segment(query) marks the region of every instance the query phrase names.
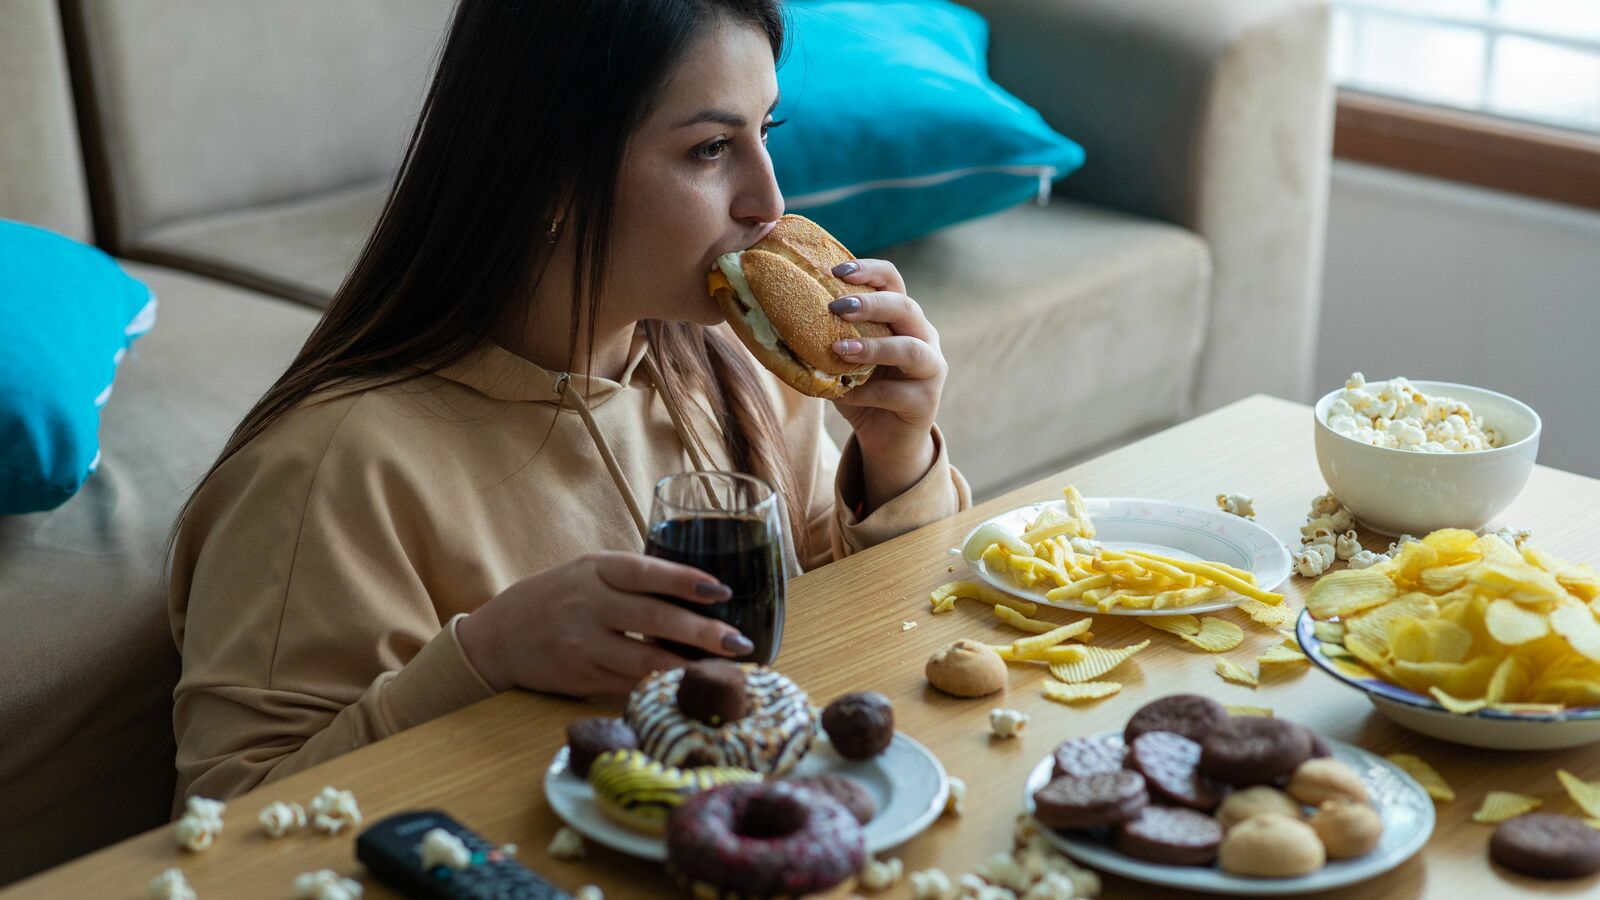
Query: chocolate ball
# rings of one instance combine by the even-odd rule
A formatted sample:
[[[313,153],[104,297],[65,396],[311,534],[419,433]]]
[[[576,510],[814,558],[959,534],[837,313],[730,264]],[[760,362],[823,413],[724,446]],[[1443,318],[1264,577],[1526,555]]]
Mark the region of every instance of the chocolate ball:
[[[592,764],[601,754],[612,751],[638,749],[637,737],[633,730],[622,720],[614,718],[590,718],[576,721],[568,725],[566,730],[569,749],[569,767],[576,776],[586,779]]]
[[[825,708],[820,720],[835,749],[841,756],[853,760],[867,760],[885,751],[892,740],[895,728],[892,704],[886,696],[877,692],[858,692],[844,695],[836,699]]]
[[[750,712],[750,702],[744,670],[737,664],[721,659],[706,659],[686,665],[677,693],[677,705],[684,714],[700,722],[716,727],[744,718]]]

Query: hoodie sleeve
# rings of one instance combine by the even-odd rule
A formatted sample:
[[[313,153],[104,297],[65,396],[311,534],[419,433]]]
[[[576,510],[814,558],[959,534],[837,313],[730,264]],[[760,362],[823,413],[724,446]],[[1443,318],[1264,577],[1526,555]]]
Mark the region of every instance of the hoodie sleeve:
[[[183,664],[174,710],[180,794],[227,798],[493,695],[493,691],[472,668],[455,636],[455,618],[442,623],[414,563],[421,518],[397,474],[369,455],[349,452],[340,431],[356,402],[328,403],[291,416],[226,462],[203,487],[181,533],[169,601]]]

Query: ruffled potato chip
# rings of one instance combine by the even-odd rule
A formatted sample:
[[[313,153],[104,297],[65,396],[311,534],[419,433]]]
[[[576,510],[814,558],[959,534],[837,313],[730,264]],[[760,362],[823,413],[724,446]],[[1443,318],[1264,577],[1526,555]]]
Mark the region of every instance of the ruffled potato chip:
[[[1426,761],[1415,755],[1407,753],[1393,753],[1385,757],[1417,781],[1433,799],[1442,802],[1452,802],[1455,798],[1454,791],[1437,771]]]
[[[1232,622],[1208,616],[1200,619],[1200,628],[1198,633],[1193,635],[1183,634],[1178,635],[1183,640],[1207,652],[1223,652],[1233,649],[1243,642],[1244,635],[1242,629]]]
[[[1493,657],[1484,656],[1460,663],[1421,663],[1398,661],[1392,666],[1398,683],[1418,693],[1427,693],[1436,686],[1457,697],[1466,698],[1476,698],[1484,696],[1489,682],[1498,666],[1498,660]]]
[[[1342,644],[1346,629],[1343,622],[1314,621],[1313,626],[1313,632],[1321,642]]]
[[[1371,569],[1354,570],[1346,569],[1322,576],[1313,587],[1307,601],[1307,607],[1315,618],[1323,620],[1342,617],[1387,603],[1400,594],[1395,582],[1384,572]]]
[[[1218,675],[1226,681],[1254,688],[1259,684],[1257,677],[1246,669],[1225,658],[1219,658],[1216,662],[1215,669]]]
[[[1565,602],[1549,614],[1549,624],[1552,630],[1563,637],[1574,650],[1590,660],[1600,661],[1600,624],[1589,607],[1574,599]]]
[[[1473,699],[1457,698],[1436,686],[1429,689],[1429,693],[1449,712],[1462,715],[1474,713],[1489,705],[1489,701],[1481,698]]]
[[[1138,619],[1142,624],[1180,636],[1190,636],[1199,634],[1201,629],[1200,621],[1196,616],[1187,614],[1164,616],[1143,616]]]
[[[1449,567],[1463,562],[1476,561],[1481,555],[1478,549],[1478,534],[1463,529],[1447,528],[1434,531],[1423,538],[1422,543],[1435,551],[1438,555],[1440,567]]]
[[[1096,647],[1081,647],[1083,654],[1079,660],[1072,662],[1051,664],[1050,669],[1053,676],[1060,681],[1068,683],[1079,683],[1089,681],[1107,673],[1121,664],[1133,655],[1149,646],[1150,641],[1146,640],[1136,644],[1116,649]]]
[[[1388,632],[1391,652],[1394,658],[1422,662],[1440,661],[1445,662],[1459,662],[1465,659],[1472,648],[1474,634],[1465,627],[1443,618],[1420,618],[1413,616],[1401,616],[1391,621]]]
[[[1048,699],[1056,702],[1070,704],[1092,701],[1113,695],[1121,690],[1122,684],[1117,682],[1095,681],[1073,683],[1047,682],[1042,683],[1043,694]]]
[[[1274,713],[1273,709],[1269,707],[1238,705],[1225,705],[1225,708],[1231,716],[1249,716],[1270,718],[1274,717]]]
[[[1531,681],[1528,669],[1517,655],[1509,655],[1500,661],[1485,690],[1484,698],[1490,705],[1514,701],[1524,695]]]
[[[1566,595],[1565,589],[1549,573],[1527,564],[1513,565],[1485,564],[1475,569],[1468,581],[1482,592],[1492,594],[1518,602],[1537,602],[1558,601]]]
[[[1549,633],[1549,622],[1542,612],[1527,608],[1511,599],[1496,599],[1489,603],[1484,614],[1484,623],[1490,636],[1503,646],[1514,646],[1539,639]]]
[[[1537,798],[1512,792],[1490,791],[1485,796],[1481,806],[1472,816],[1472,821],[1481,824],[1498,824],[1528,813],[1541,806],[1543,802]]]
[[[1340,659],[1355,659],[1354,654],[1341,643],[1324,642],[1321,646],[1321,651],[1323,655],[1331,660]]]
[[[1358,662],[1349,659],[1339,658],[1332,658],[1328,661],[1336,669],[1348,677],[1356,679],[1373,679],[1377,677],[1375,673]]]
[[[1300,611],[1286,603],[1271,605],[1249,598],[1245,598],[1234,607],[1244,613],[1254,621],[1270,628],[1279,628],[1294,620]]]
[[[1280,645],[1270,649],[1256,659],[1258,667],[1264,674],[1268,668],[1281,669],[1287,669],[1302,665],[1307,665],[1311,662],[1300,650],[1288,646]]]
[[[1587,782],[1565,770],[1557,770],[1557,776],[1573,802],[1582,809],[1586,816],[1600,817],[1600,782]]]
[[[1381,605],[1345,618],[1347,645],[1351,636],[1359,636],[1372,645],[1387,649],[1390,643],[1389,625],[1393,621],[1402,617],[1432,619],[1438,616],[1438,607],[1435,599],[1426,593],[1412,592]]]

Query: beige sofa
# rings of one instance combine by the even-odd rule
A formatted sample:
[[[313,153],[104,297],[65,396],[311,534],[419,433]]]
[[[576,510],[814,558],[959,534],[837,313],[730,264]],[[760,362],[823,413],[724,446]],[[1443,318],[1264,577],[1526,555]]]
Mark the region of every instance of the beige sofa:
[[[102,423],[103,465],[79,495],[56,511],[0,519],[0,597],[11,624],[0,632],[0,848],[0,884],[164,821],[171,793],[170,695],[178,665],[166,624],[158,552],[174,512],[242,413],[288,362],[343,276],[374,218],[416,111],[449,4],[446,0],[287,0],[223,4],[203,0],[0,0],[0,217],[30,221],[107,248],[161,297],[158,324],[124,363]],[[991,21],[994,76],[1088,148],[1089,161],[1044,208],[1021,207],[888,250],[943,335],[952,370],[941,420],[958,460],[982,495],[1256,390],[1301,399],[1307,391],[1326,185],[1330,106],[1324,75],[1327,11],[1303,0],[972,0]]]

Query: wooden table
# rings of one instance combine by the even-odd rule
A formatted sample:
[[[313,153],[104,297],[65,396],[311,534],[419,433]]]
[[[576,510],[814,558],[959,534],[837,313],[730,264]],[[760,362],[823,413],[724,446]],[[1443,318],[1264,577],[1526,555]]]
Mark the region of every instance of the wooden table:
[[[1049,675],[1033,667],[1014,666],[1007,694],[970,702],[944,697],[926,686],[922,664],[933,650],[961,636],[999,643],[1017,637],[979,604],[963,600],[952,614],[929,615],[928,591],[963,570],[950,551],[978,520],[1032,500],[1058,497],[1060,486],[1073,482],[1088,496],[1141,496],[1208,506],[1220,491],[1254,496],[1260,524],[1294,542],[1311,499],[1324,490],[1312,448],[1312,419],[1307,406],[1256,396],[1179,426],[793,581],[781,667],[821,703],[850,690],[875,689],[893,698],[899,728],[937,752],[949,771],[971,787],[965,816],[945,818],[897,851],[909,871],[938,866],[954,877],[1009,847],[1028,769],[1064,738],[1119,729],[1134,709],[1164,692],[1200,691],[1229,704],[1266,705],[1323,733],[1382,754],[1408,750],[1431,760],[1456,790],[1457,801],[1439,806],[1436,832],[1422,853],[1380,879],[1323,896],[1474,900],[1530,893],[1594,896],[1598,879],[1542,883],[1491,868],[1485,853],[1490,828],[1469,821],[1485,790],[1503,788],[1540,796],[1547,811],[1576,812],[1553,775],[1557,767],[1600,781],[1600,754],[1593,749],[1524,753],[1491,752],[1442,743],[1401,729],[1379,716],[1361,694],[1312,669],[1251,689],[1223,682],[1213,672],[1215,658],[1128,619],[1097,617],[1095,643],[1114,647],[1151,637],[1152,646],[1110,675],[1126,685],[1119,695],[1079,708],[1044,701],[1038,683]],[[168,866],[181,866],[201,898],[286,898],[296,873],[325,867],[360,878],[351,834],[266,840],[255,823],[260,808],[278,799],[305,801],[326,783],[354,791],[368,820],[410,808],[442,807],[492,840],[517,843],[523,860],[566,889],[595,882],[612,898],[660,895],[668,890],[661,869],[594,845],[579,863],[553,860],[544,849],[560,824],[543,799],[540,780],[570,720],[621,708],[517,692],[502,695],[265,787],[229,803],[223,837],[201,855],[176,851],[168,828],[154,830],[14,886],[4,897],[98,898],[143,897],[149,879]],[[1571,561],[1600,561],[1599,481],[1538,467],[1520,498],[1498,523],[1531,528],[1539,545]],[[989,737],[988,711],[999,704],[1021,709],[1033,719],[1020,739],[999,742]],[[1247,642],[1228,656],[1247,663],[1281,638],[1266,629],[1247,627]],[[1107,877],[1104,897],[1150,897],[1151,888]],[[1282,589],[1300,606],[1309,583],[1297,577]],[[367,879],[367,897],[393,896]],[[1041,607],[1040,615],[1066,620],[1077,616]],[[1382,549],[1388,540],[1369,534],[1367,544]]]

